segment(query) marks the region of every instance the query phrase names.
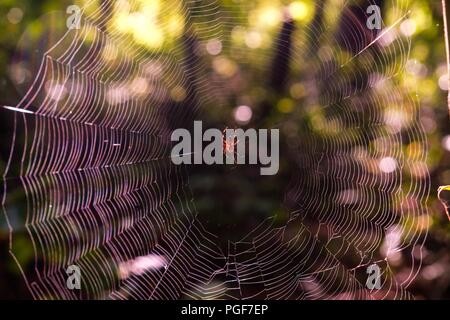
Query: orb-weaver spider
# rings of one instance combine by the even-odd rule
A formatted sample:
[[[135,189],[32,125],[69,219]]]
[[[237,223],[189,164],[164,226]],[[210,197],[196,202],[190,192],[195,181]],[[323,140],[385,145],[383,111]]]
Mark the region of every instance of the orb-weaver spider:
[[[232,157],[233,161],[233,163],[235,163],[238,156],[239,157],[240,156],[237,150],[237,146],[238,146],[240,140],[239,140],[237,135],[235,129],[231,129],[229,130],[227,126],[223,131],[223,144],[222,148],[223,152],[227,159]]]

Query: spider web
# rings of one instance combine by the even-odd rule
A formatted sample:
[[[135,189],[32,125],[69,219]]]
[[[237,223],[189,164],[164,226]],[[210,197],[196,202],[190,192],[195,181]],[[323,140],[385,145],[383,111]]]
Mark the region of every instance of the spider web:
[[[420,252],[426,233],[424,205],[429,187],[425,150],[404,151],[403,144],[414,142],[425,146],[426,139],[418,119],[419,99],[401,85],[400,76],[411,63],[409,56],[410,39],[401,35],[401,26],[411,13],[407,6],[389,1],[397,19],[378,32],[369,32],[358,15],[366,9],[346,2],[333,2],[340,19],[327,18],[325,12],[332,11],[318,3],[312,22],[291,34],[291,38],[278,38],[278,54],[291,56],[294,64],[292,82],[300,81],[306,90],[305,98],[294,107],[299,111],[283,118],[278,126],[288,142],[288,152],[294,162],[282,204],[290,214],[281,226],[276,224],[277,216],[271,216],[255,226],[239,241],[229,241],[226,250],[218,245],[220,238],[206,228],[199,216],[189,179],[189,168],[173,165],[170,159],[170,134],[174,128],[185,127],[205,115],[207,107],[223,108],[228,98],[226,79],[217,76],[199,52],[212,38],[221,40],[222,47],[244,52],[245,48],[234,48],[229,35],[232,26],[246,23],[251,4],[223,4],[216,1],[164,2],[159,15],[181,14],[186,20],[180,40],[169,49],[150,50],[138,45],[132,35],[108,23],[116,11],[131,13],[141,10],[141,1],[105,1],[93,11],[94,1],[84,6],[80,29],[65,29],[66,15],[57,14],[48,19],[52,35],[34,45],[29,43],[19,61],[33,71],[21,100],[15,106],[4,106],[4,112],[14,120],[9,160],[4,173],[3,207],[10,230],[10,253],[20,269],[34,299],[250,299],[255,298],[278,299],[396,299],[413,298],[407,290],[420,268]],[[382,268],[382,285],[380,289],[368,290],[366,268],[374,262]],[[33,249],[32,265],[26,264],[16,252],[17,238],[24,233]],[[68,290],[66,269],[70,265],[78,265],[82,273],[82,290]],[[24,195],[24,220],[14,218],[14,195],[20,190]],[[397,274],[394,261],[400,258],[409,260],[409,273]],[[261,59],[271,59],[271,54],[267,50],[257,53]],[[323,20],[338,21],[334,29]],[[287,17],[283,26],[290,26]]]

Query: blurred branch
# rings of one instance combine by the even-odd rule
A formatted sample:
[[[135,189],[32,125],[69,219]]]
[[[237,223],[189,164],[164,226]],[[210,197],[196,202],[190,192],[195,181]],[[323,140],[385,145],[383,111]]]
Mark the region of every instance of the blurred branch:
[[[284,23],[276,41],[275,55],[272,64],[269,77],[269,86],[278,94],[282,93],[285,83],[288,77],[289,71],[289,67],[291,58],[292,50],[292,34],[295,28],[294,20],[288,18]]]
[[[295,22],[289,17],[286,18],[279,33],[274,45],[275,49],[275,53],[269,71],[267,84],[274,97],[284,94],[283,93],[289,74],[290,63],[292,54],[292,36],[295,29]],[[260,113],[254,120],[257,124],[263,119],[267,118],[271,112],[274,102],[272,98],[262,101],[260,108]]]
[[[446,50],[447,60],[447,69],[448,81],[450,85],[450,61],[449,40],[448,19],[450,15],[450,9],[446,2],[448,2],[446,0],[442,0],[443,15],[444,29],[444,34]],[[449,89],[447,106],[450,114],[450,91]]]

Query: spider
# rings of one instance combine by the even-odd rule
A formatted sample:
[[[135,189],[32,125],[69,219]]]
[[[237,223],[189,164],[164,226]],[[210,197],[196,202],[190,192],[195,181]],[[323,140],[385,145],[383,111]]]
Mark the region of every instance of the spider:
[[[228,127],[224,127],[226,128],[223,131],[223,153],[226,155],[233,155],[233,161],[236,162],[236,158],[240,156],[239,155],[236,149],[239,142],[239,140],[236,134],[234,128],[233,130],[233,134],[229,137],[227,137],[227,131]]]

